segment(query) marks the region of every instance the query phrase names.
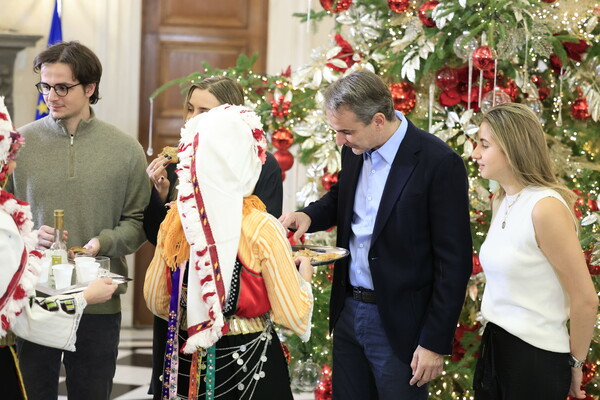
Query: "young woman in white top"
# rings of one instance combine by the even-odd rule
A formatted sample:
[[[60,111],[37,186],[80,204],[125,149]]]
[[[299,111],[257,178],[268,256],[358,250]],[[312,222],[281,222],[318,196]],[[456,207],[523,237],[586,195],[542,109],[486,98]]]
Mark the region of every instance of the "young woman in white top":
[[[483,336],[474,382],[475,399],[507,399],[514,400],[535,398],[564,400],[568,394],[582,399],[586,395],[581,389],[582,373],[581,366],[587,354],[598,309],[598,298],[578,240],[577,222],[572,211],[575,195],[558,181],[554,174],[542,127],[534,113],[524,104],[507,103],[496,106],[484,115],[478,135],[478,144],[472,155],[483,178],[497,181],[500,187],[493,197],[493,217],[487,237],[480,250],[480,258],[487,280],[482,303],[482,314],[487,323]]]

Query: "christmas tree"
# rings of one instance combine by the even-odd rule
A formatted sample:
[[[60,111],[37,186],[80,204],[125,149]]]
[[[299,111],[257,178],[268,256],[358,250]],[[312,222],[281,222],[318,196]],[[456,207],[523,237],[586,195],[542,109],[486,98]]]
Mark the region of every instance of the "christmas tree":
[[[485,280],[477,254],[490,222],[490,196],[495,183],[480,179],[475,164],[470,158],[482,113],[496,104],[509,101],[527,104],[539,117],[547,134],[547,141],[560,177],[578,196],[574,211],[580,223],[580,238],[590,273],[597,288],[600,271],[599,195],[600,167],[596,159],[600,149],[600,5],[588,0],[488,0],[484,1],[468,0],[320,0],[320,8],[298,16],[300,23],[307,23],[316,28],[324,18],[336,19],[330,42],[313,51],[311,63],[295,71],[287,71],[276,77],[252,72],[253,59],[241,55],[236,66],[226,70],[215,69],[206,64],[202,71],[169,83],[154,94],[173,84],[193,82],[210,75],[223,74],[238,80],[246,90],[247,99],[261,117],[283,171],[292,167],[294,156],[289,149],[293,145],[297,160],[307,166],[307,180],[296,196],[300,207],[317,199],[335,183],[340,165],[340,154],[321,107],[323,93],[330,83],[355,70],[365,68],[379,74],[390,86],[397,107],[416,124],[441,138],[463,156],[470,178],[471,218],[474,243],[473,271],[456,334],[453,354],[446,359],[445,374],[430,384],[431,399],[471,399],[473,394],[471,387],[480,334],[480,302]],[[296,375],[311,380],[316,365],[326,371],[325,378],[329,380],[331,349],[327,318],[331,268],[323,268],[315,278],[315,305],[312,339],[306,344],[290,336],[287,341]],[[584,387],[591,400],[600,394],[596,372],[600,363],[600,331],[596,329],[584,371]],[[312,244],[334,244],[334,233],[324,232],[306,238]],[[330,398],[330,382],[321,382],[314,393],[321,399]],[[295,380],[298,387],[306,390],[307,382]]]

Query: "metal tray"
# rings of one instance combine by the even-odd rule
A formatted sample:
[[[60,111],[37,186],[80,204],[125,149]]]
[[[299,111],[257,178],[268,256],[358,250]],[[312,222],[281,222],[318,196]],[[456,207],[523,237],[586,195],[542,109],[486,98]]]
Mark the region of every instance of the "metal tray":
[[[48,283],[40,284],[36,284],[35,289],[36,291],[52,296],[66,294],[71,294],[83,291],[87,288],[90,282],[85,283],[77,284],[60,289],[56,289],[52,287],[45,285]],[[120,284],[128,282],[134,280],[131,278],[122,276],[111,272],[109,277],[113,278],[113,283]]]
[[[349,250],[339,247],[328,246],[308,245],[291,245],[293,253],[304,249],[313,251],[317,253],[325,254],[326,253],[335,254],[336,257],[326,260],[312,260],[311,265],[315,266],[319,266],[332,264],[337,261],[349,255]]]

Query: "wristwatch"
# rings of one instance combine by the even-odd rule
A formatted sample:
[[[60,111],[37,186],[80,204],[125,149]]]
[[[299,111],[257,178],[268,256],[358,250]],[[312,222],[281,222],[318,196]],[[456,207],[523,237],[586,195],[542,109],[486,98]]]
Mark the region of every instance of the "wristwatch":
[[[571,354],[569,356],[569,365],[574,368],[580,368],[583,366],[584,362],[582,361],[580,361]]]

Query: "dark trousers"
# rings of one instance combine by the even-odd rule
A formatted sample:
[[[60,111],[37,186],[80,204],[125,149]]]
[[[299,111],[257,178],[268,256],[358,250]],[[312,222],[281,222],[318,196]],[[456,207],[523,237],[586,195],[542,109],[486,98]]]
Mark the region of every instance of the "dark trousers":
[[[402,361],[394,354],[383,328],[376,304],[371,304],[360,302],[348,296],[333,333],[333,368],[332,372],[333,394],[333,400],[423,400],[428,398],[428,384],[419,387],[408,384],[413,375],[410,366]]]
[[[529,400],[533,398],[548,400],[563,400],[567,397],[571,380],[571,371],[568,361],[569,353],[558,353],[545,350],[532,346],[493,323],[488,323],[483,335],[474,380],[475,400]]]
[[[61,355],[66,369],[66,383],[69,400],[109,400],[112,387],[112,383],[115,373],[121,322],[121,313],[114,314],[83,314],[77,333],[76,352],[63,351],[22,340],[18,341],[19,362],[29,400],[56,400],[58,396],[58,384],[60,372]]]

